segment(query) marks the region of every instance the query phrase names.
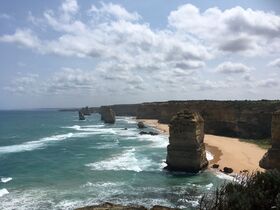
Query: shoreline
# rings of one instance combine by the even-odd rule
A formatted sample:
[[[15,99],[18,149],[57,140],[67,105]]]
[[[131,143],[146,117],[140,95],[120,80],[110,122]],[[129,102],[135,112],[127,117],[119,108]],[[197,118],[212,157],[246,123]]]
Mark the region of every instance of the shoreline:
[[[214,164],[219,164],[219,169],[223,169],[225,167],[229,167],[233,169],[235,173],[240,173],[243,171],[250,172],[259,171],[263,171],[265,170],[259,167],[259,161],[268,150],[262,148],[255,144],[241,141],[237,138],[227,137],[205,134],[204,141],[206,148],[206,150],[210,152],[213,156],[213,160],[210,159],[208,169]],[[146,125],[154,128],[161,132],[162,134],[169,135],[169,129],[168,124],[163,124],[158,122],[158,120],[152,119],[140,119],[136,121],[142,121]]]

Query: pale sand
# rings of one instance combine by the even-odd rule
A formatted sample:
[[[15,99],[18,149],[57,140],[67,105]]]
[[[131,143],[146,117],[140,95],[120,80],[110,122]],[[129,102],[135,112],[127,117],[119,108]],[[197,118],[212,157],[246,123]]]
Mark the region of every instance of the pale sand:
[[[266,151],[265,149],[261,148],[257,145],[250,143],[242,142],[237,138],[224,137],[206,134],[204,140],[206,144],[206,150],[210,152],[214,157],[214,159],[210,161],[210,166],[215,163],[220,165],[219,169],[223,169],[223,167],[229,167],[233,169],[235,173],[237,173],[243,170],[247,170],[251,172],[258,170],[259,171],[264,171],[259,166],[259,160],[262,158]],[[169,134],[169,129],[168,124],[161,124],[156,120],[146,119],[142,119],[138,121],[143,121],[147,125],[155,128],[167,135]]]

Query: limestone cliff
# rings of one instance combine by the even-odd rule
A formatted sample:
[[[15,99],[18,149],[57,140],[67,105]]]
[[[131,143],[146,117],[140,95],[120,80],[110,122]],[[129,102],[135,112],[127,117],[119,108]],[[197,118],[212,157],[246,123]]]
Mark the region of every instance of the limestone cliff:
[[[163,123],[169,123],[172,117],[178,112],[185,109],[188,109],[192,111],[199,112],[205,120],[205,133],[211,134],[244,138],[261,139],[270,137],[272,113],[278,109],[280,109],[280,101],[268,101],[264,100],[258,101],[216,101],[203,100],[199,101],[172,101],[166,102],[146,103],[140,104],[137,113],[137,119],[157,119]]]
[[[100,108],[101,120],[102,120],[106,123],[111,123],[111,124],[115,123],[115,114],[113,110],[109,107],[108,106],[104,106]]]
[[[82,111],[80,111],[78,112],[79,116],[79,120],[85,120],[85,119],[84,115]]]
[[[195,173],[206,167],[208,163],[206,156],[204,141],[204,121],[200,114],[196,112],[191,112],[185,109],[184,111],[177,113],[172,119],[169,126],[170,131],[169,144],[167,150],[167,159],[166,161],[168,170],[182,171],[191,172]]]
[[[272,118],[271,127],[272,146],[264,156],[260,162],[259,164],[260,166],[261,167],[265,169],[276,169],[280,170],[280,110],[274,113]]]
[[[108,202],[98,205],[92,206],[89,206],[75,209],[78,210],[180,210],[177,208],[172,208],[156,205],[149,209],[143,206],[126,206],[117,204],[113,204]]]

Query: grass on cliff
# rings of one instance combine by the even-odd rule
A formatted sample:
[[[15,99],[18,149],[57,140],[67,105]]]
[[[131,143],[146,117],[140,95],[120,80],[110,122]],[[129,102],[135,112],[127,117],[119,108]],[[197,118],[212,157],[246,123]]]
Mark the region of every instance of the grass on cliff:
[[[256,139],[258,140],[254,139],[255,140],[251,139],[238,139],[242,142],[246,142],[258,145],[261,148],[265,149],[269,149],[271,146],[271,139]]]
[[[248,174],[241,179],[236,182],[227,183],[223,185],[211,194],[203,196],[200,201],[199,208],[201,210],[261,210],[276,209],[280,209],[280,173],[276,170],[271,171],[263,172],[256,172],[252,174]]]

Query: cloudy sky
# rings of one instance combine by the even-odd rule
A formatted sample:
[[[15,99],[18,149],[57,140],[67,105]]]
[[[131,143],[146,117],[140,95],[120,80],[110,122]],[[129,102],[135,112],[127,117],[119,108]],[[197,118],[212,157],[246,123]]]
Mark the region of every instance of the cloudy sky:
[[[280,99],[280,0],[248,0],[244,1],[232,0],[200,0],[187,1],[179,0],[120,0],[116,1],[76,0],[57,0],[47,1],[25,0],[2,0],[0,10],[0,54],[1,58],[0,75],[0,109],[54,107],[98,106],[103,104],[134,103],[149,101],[203,99]]]

